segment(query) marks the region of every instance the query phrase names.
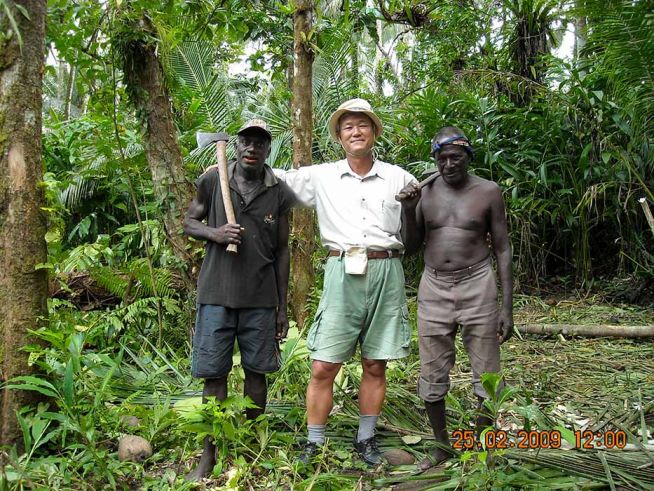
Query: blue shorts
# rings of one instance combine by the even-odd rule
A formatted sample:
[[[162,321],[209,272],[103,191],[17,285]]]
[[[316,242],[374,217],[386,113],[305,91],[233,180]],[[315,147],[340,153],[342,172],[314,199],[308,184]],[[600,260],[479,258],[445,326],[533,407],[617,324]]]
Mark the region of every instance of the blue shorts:
[[[198,378],[219,378],[228,374],[232,367],[232,359],[235,339],[237,340],[243,368],[256,373],[267,373],[277,371],[282,363],[278,343],[276,339],[276,308],[262,308],[234,309],[216,305],[200,304],[198,308],[193,344],[192,361],[192,376]]]

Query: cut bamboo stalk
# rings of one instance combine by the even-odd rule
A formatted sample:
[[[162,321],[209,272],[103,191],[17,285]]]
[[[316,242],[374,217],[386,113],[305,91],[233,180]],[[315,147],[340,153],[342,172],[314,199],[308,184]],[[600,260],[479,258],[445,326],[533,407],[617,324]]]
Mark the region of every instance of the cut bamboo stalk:
[[[651,210],[647,201],[646,198],[642,197],[639,201],[642,207],[647,221],[653,234],[654,234],[654,217],[652,214]]]
[[[630,325],[584,324],[524,324],[515,326],[520,333],[557,335],[560,334],[573,336],[592,337],[642,338],[645,337],[654,337],[654,325],[642,325],[638,326]]]

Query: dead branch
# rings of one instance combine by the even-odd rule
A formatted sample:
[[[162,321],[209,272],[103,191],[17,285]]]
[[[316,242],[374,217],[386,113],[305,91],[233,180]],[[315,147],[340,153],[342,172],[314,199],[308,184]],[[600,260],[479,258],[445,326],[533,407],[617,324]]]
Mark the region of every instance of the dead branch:
[[[585,324],[576,325],[572,324],[524,324],[515,326],[517,330],[522,333],[556,335],[560,334],[564,335],[588,337],[606,337],[629,338],[635,338],[654,337],[654,325],[628,326],[629,325]]]

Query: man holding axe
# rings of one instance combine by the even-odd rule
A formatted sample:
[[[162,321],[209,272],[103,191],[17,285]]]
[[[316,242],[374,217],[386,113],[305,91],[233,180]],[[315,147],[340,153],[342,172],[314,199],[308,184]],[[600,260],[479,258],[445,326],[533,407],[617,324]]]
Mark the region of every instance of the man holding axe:
[[[193,343],[192,376],[205,379],[203,398],[213,397],[220,402],[227,397],[227,378],[231,369],[234,341],[238,341],[245,377],[244,392],[258,407],[245,410],[249,419],[254,419],[264,412],[267,394],[266,373],[277,371],[280,365],[279,342],[288,331],[287,296],[289,272],[289,225],[288,214],[294,202],[294,196],[286,184],[278,180],[265,162],[270,153],[271,136],[264,121],[251,120],[239,130],[236,145],[236,161],[227,165],[225,151],[228,138],[226,133],[198,133],[198,146],[216,144],[218,165],[209,167],[196,181],[197,193],[185,216],[184,231],[193,238],[206,241],[206,253],[199,276],[197,298],[198,310]],[[210,475],[215,464],[215,443],[206,436],[202,456],[196,469],[187,476],[187,480],[195,481]]]
[[[448,126],[440,130],[432,140],[432,150],[441,178],[422,188],[412,183],[402,190],[403,236],[408,254],[417,251],[423,243],[425,268],[418,291],[418,327],[421,368],[417,394],[425,401],[426,411],[434,432],[437,444],[429,456],[419,463],[419,469],[425,470],[444,461],[452,455],[445,420],[445,398],[450,386],[449,374],[455,360],[455,337],[459,324],[462,328],[463,343],[470,359],[474,392],[478,398],[477,437],[488,426],[493,424],[483,403],[488,396],[479,380],[484,372],[500,372],[500,344],[511,337],[513,328],[512,305],[512,274],[511,253],[501,189],[493,182],[468,173],[468,166],[474,155],[470,141],[459,128]],[[502,304],[498,310],[496,278],[490,263],[490,250],[486,239],[490,233],[502,290]]]

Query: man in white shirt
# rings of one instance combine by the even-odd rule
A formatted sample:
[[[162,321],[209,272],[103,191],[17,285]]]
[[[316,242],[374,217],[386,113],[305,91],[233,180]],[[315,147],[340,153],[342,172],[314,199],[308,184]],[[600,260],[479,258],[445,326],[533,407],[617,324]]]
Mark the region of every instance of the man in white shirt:
[[[400,235],[401,221],[401,205],[393,198],[405,186],[416,179],[398,166],[375,160],[372,149],[382,130],[382,123],[365,99],[352,99],[342,104],[331,116],[329,126],[331,137],[341,144],[346,154],[346,159],[333,163],[302,167],[279,176],[289,185],[302,205],[316,209],[322,242],[330,251],[326,266],[323,292],[307,342],[312,360],[312,371],[306,397],[307,405],[308,439],[299,458],[301,462],[307,463],[325,441],[325,426],[333,404],[333,382],[342,364],[353,356],[356,346],[360,343],[363,371],[359,392],[360,424],[354,443],[355,449],[369,465],[382,463],[382,456],[377,446],[374,431],[384,400],[386,385],[385,372],[387,360],[402,358],[409,354],[410,331],[404,286],[404,276],[400,258],[404,250]]]

